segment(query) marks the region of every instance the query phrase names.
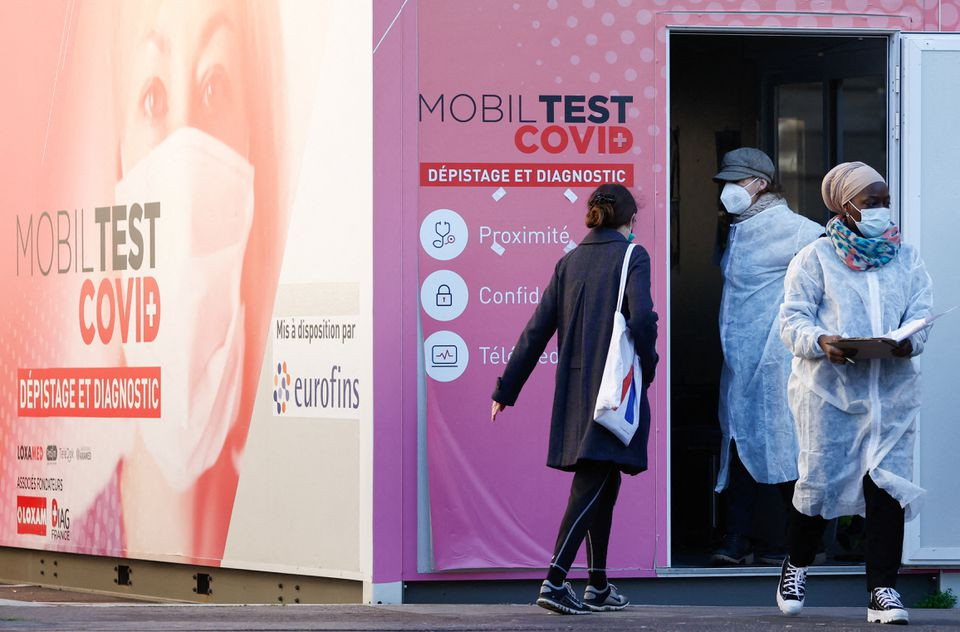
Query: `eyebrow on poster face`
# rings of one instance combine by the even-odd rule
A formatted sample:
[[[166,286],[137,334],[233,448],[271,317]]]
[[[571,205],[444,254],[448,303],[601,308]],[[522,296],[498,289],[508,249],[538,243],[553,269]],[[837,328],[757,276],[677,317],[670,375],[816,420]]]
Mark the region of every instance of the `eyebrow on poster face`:
[[[218,12],[210,17],[204,25],[197,43],[197,49],[201,50],[206,47],[209,42],[218,29],[222,27],[236,33],[236,28],[234,24],[224,12]],[[150,30],[144,39],[145,42],[152,44],[163,55],[169,54],[170,47],[168,37],[161,32],[154,28]]]
[[[224,28],[236,34],[236,27],[227,15],[223,12],[219,12],[211,16],[203,28],[197,46],[198,50],[203,50],[209,43],[213,36],[219,28]]]

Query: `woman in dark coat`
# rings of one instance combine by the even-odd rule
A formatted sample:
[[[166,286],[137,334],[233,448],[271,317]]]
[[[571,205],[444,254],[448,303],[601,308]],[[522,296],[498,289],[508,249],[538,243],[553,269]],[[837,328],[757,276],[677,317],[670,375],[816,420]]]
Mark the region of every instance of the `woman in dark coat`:
[[[636,246],[630,258],[623,308],[642,368],[642,393],[638,430],[627,447],[615,435],[592,419],[613,327],[613,316],[617,305],[621,269],[637,210],[636,200],[624,186],[603,184],[589,197],[586,224],[590,232],[575,249],[561,258],[536,310],[519,339],[494,392],[491,419],[514,403],[552,336],[557,331],[559,352],[547,466],[574,473],[570,497],[560,528],[551,564],[537,604],[565,615],[622,609],[628,602],[606,578],[605,569],[613,508],[619,491],[621,472],[634,475],[646,470],[650,412],[646,389],[653,379],[658,358],[655,349],[657,315],[653,310],[650,288],[650,258],[642,246]],[[582,602],[565,579],[581,543],[586,538],[590,578]]]

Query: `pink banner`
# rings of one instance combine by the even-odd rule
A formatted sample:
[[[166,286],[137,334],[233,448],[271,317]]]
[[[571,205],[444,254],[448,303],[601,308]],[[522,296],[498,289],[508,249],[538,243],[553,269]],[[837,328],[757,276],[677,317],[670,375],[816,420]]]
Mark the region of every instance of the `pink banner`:
[[[653,186],[654,129],[641,120],[653,120],[654,99],[642,97],[644,86],[660,85],[652,57],[631,60],[621,30],[653,33],[653,25],[638,28],[633,11],[610,6],[616,19],[631,20],[622,30],[603,26],[608,14],[580,3],[565,3],[562,11],[544,9],[543,3],[425,1],[420,3],[419,77],[420,165],[420,294],[427,387],[427,456],[429,464],[429,497],[435,569],[544,568],[548,563],[569,489],[571,475],[545,467],[557,342],[550,344],[516,404],[493,424],[489,421],[490,395],[520,332],[536,306],[558,259],[575,247],[586,232],[584,218],[588,194],[602,182],[623,182],[641,199]],[[654,492],[664,479],[654,432],[650,433],[650,472],[625,480],[615,517],[610,567],[635,573],[655,568],[659,503]],[[638,239],[657,261],[662,249],[651,208],[643,208],[637,226]],[[651,396],[654,420],[663,419],[657,400]]]

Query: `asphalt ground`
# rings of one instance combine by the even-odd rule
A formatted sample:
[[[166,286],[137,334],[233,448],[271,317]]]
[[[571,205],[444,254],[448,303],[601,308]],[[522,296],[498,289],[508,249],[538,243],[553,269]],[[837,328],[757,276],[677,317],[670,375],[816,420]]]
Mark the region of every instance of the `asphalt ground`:
[[[620,612],[573,616],[555,615],[532,605],[409,605],[387,606],[341,605],[257,605],[237,606],[147,603],[102,596],[24,586],[2,586],[0,590],[0,631],[66,630],[134,630],[140,632],[163,630],[325,630],[348,631],[386,630],[407,631],[535,631],[544,630],[597,631],[601,630],[712,631],[831,631],[878,630],[880,625],[866,623],[866,608],[807,608],[800,617],[789,618],[781,615],[775,606],[760,608],[737,607],[631,606]],[[960,610],[930,610],[912,609],[910,629],[960,631]]]

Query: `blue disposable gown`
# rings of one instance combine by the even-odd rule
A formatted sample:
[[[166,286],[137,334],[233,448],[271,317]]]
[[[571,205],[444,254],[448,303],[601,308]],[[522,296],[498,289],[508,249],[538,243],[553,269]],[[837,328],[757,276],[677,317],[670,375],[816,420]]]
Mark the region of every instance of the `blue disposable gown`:
[[[867,474],[905,508],[908,521],[917,513],[924,490],[912,482],[916,415],[920,405],[919,370],[910,358],[860,360],[853,364],[835,364],[827,360],[817,341],[820,335],[863,337],[881,336],[909,322],[931,315],[932,283],[921,258],[913,247],[904,244],[896,258],[882,267],[863,272],[849,269],[835,252],[831,241],[824,237],[802,250],[790,265],[785,282],[785,299],[779,316],[782,341],[794,356],[787,395],[799,432],[799,478],[792,503],[801,513],[829,518],[865,513],[861,479]],[[914,355],[922,353],[929,330],[922,330],[911,337]]]
[[[721,264],[724,280],[719,322],[724,361],[720,382],[719,419],[723,437],[721,448],[721,464],[716,491],[722,491],[728,484],[731,440],[736,442],[738,454],[746,469],[757,482],[771,484],[795,480],[797,476],[797,442],[795,426],[788,409],[786,392],[791,356],[779,339],[778,315],[784,292],[784,278],[790,261],[799,250],[823,234],[823,226],[795,213],[782,202],[732,226]]]

